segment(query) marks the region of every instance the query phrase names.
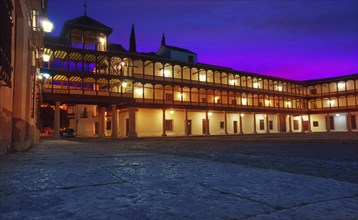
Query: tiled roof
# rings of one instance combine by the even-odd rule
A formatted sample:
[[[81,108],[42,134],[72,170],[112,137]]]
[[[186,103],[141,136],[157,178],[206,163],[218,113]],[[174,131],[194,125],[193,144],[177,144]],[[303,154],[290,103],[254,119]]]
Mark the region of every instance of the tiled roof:
[[[73,26],[96,29],[100,30],[104,32],[108,35],[112,33],[113,29],[97,21],[92,18],[85,15],[66,21],[64,24],[64,26],[61,32],[61,36],[65,36],[64,35],[69,26]]]
[[[197,54],[196,53],[186,49],[172,46],[168,45],[162,45],[165,47],[169,49],[175,50],[187,53]]]

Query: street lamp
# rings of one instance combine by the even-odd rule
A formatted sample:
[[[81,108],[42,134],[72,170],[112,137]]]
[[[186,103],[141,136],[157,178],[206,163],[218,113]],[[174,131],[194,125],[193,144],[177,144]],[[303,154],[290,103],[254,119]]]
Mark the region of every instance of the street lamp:
[[[44,19],[42,22],[43,31],[48,33],[52,31],[53,27],[53,23],[48,20],[49,19]]]

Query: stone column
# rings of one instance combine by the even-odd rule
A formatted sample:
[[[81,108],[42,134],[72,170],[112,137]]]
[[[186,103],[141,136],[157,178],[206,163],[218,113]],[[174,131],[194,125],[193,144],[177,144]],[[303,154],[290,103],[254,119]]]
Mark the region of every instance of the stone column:
[[[303,128],[303,116],[301,114],[300,118],[301,116],[301,133],[304,133],[305,132]]]
[[[292,133],[292,124],[291,115],[288,115],[289,123],[289,133]]]
[[[162,136],[167,136],[166,131],[166,121],[165,123],[166,119],[165,110],[163,107],[162,112]]]
[[[330,132],[330,118],[328,113],[326,116],[326,128],[327,132]]]
[[[311,125],[311,117],[309,113],[308,115],[308,132],[312,132]]]
[[[277,123],[277,130],[279,133],[283,133],[281,132],[280,121],[280,113],[277,113],[277,121],[276,119]]]
[[[188,113],[186,108],[185,111],[185,135],[188,136],[189,135],[188,126]]]
[[[253,118],[254,124],[253,122],[254,128],[254,134],[257,134],[256,127],[256,115],[257,114],[253,113]]]
[[[227,114],[225,110],[224,112],[224,124],[225,134],[227,135],[228,134],[227,127]]]
[[[54,122],[54,138],[58,139],[60,136],[59,132],[60,130],[60,102],[56,102],[55,105]]]
[[[111,137],[114,138],[118,138],[118,113],[117,106],[118,105],[114,104],[112,106],[112,133]]]
[[[106,129],[105,120],[105,109],[104,107],[100,107],[99,109],[98,118],[98,137],[101,137],[102,138],[106,136],[105,129]]]
[[[134,107],[130,107],[128,108],[129,112],[129,129],[128,138],[137,138],[136,128],[135,124],[136,126],[135,115],[136,109]]]
[[[240,122],[239,120],[240,126],[240,133],[238,134],[243,134],[242,122],[243,116],[240,112],[239,116]]]
[[[351,114],[349,111],[346,116],[347,118],[347,131],[350,132],[351,132]]]
[[[209,136],[210,134],[209,127],[210,129],[209,125],[209,122],[208,111],[206,111],[206,135]]]
[[[265,117],[266,121],[265,119],[266,123],[266,133],[269,134],[270,133],[269,128],[269,126],[268,121],[269,123],[268,118],[268,114],[265,114]]]

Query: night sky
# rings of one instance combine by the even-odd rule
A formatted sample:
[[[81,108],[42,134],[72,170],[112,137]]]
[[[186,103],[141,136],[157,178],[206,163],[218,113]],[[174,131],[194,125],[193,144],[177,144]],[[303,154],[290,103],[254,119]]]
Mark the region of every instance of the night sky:
[[[325,78],[358,73],[358,1],[352,0],[347,1],[341,0],[326,1],[322,0],[284,1],[268,1],[262,0],[250,1],[230,0],[232,1],[212,0],[133,0],[129,1],[123,0],[112,1],[102,0],[89,0],[87,4],[87,15],[114,29],[109,38],[110,42],[122,44],[128,50],[131,25],[135,25],[137,45],[137,52],[156,52],[159,48],[163,32],[165,32],[166,44],[188,49],[198,54],[198,62],[203,63],[228,67],[239,70],[291,79],[302,80]],[[59,36],[64,21],[84,15],[83,1],[75,0],[48,0],[48,17],[54,24],[54,30],[51,35]]]

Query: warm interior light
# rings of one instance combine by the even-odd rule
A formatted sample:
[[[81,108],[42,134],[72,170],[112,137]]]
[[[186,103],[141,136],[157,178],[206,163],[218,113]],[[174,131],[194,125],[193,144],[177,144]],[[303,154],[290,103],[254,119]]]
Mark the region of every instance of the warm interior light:
[[[265,100],[265,105],[268,106],[270,105],[270,100]]]
[[[204,75],[200,75],[199,78],[200,81],[206,81],[206,76]]]
[[[339,117],[340,115],[341,114],[336,114],[336,117]]]
[[[289,109],[291,106],[291,102],[289,100],[286,105]]]
[[[259,84],[256,82],[253,83],[253,88],[259,88]]]
[[[340,82],[339,84],[338,82],[338,88],[340,89],[344,89],[345,87],[345,83],[344,82]]]
[[[43,54],[43,60],[44,62],[48,62],[50,59],[50,55],[46,54]]]
[[[307,115],[303,115],[302,118],[303,121],[308,121],[308,116]]]
[[[169,112],[170,114],[174,114],[174,110],[170,110]]]
[[[143,93],[143,88],[136,88],[136,90],[135,91],[137,95],[142,95]]]
[[[122,82],[121,86],[122,84],[122,87],[126,88],[125,87],[127,86],[127,82]]]
[[[230,85],[235,85],[235,81],[236,80],[232,79],[229,81]]]
[[[177,96],[179,100],[183,100],[181,99],[185,96],[181,93],[178,93]]]
[[[242,98],[242,105],[247,105],[247,99],[246,98]]]
[[[166,77],[170,77],[171,73],[170,75],[170,70],[166,70],[168,69],[164,70],[164,76]]]
[[[245,115],[242,113],[239,115],[242,117]]]
[[[282,91],[282,86],[277,86],[277,90],[280,91]]]
[[[216,95],[214,98],[215,103],[217,103],[219,99],[218,95],[217,97]]]
[[[105,43],[105,39],[102,37],[100,37],[99,40],[100,43],[103,44]]]
[[[212,112],[210,110],[208,113],[208,116],[212,116]]]
[[[51,32],[53,28],[53,23],[48,20],[49,19],[45,19],[42,21],[42,25],[44,32]]]
[[[38,76],[37,74],[37,78],[40,80],[44,79],[43,78],[42,74],[39,74]]]
[[[123,62],[121,62],[121,65],[124,66],[126,64]]]
[[[334,104],[334,100],[328,100],[328,103],[329,105],[333,105]]]
[[[48,79],[50,76],[51,75],[47,73],[43,73],[42,76],[46,79]]]

